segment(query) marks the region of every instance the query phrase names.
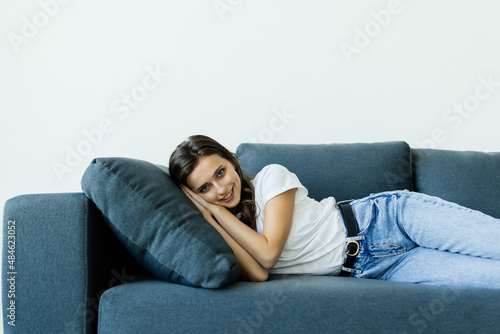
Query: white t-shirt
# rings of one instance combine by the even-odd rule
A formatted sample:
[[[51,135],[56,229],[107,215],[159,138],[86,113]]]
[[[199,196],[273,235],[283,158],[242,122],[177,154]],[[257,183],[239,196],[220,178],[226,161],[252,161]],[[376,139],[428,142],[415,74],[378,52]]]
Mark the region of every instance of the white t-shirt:
[[[308,197],[308,191],[300,182],[296,175],[280,165],[272,164],[263,168],[252,181],[255,189],[255,199],[257,207],[256,231],[262,235],[263,229],[265,204],[274,197],[288,190],[296,188],[295,204],[291,229],[280,258],[270,272],[280,274],[302,274],[325,275],[337,275],[340,271],[344,261],[345,229],[343,221],[335,199],[331,196],[319,202]]]

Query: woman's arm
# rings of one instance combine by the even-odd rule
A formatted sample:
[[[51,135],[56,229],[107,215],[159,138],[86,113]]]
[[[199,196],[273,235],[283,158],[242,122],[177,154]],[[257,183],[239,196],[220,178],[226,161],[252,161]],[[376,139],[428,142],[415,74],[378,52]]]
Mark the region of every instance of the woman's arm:
[[[261,235],[240,221],[224,207],[217,206],[213,209],[212,213],[216,219],[235,241],[239,244],[259,262],[265,269],[270,269],[275,265],[279,258],[286,242],[291,228],[295,198],[296,189],[294,188],[278,195],[270,200],[266,203],[264,213],[263,234]]]
[[[240,271],[240,275],[243,279],[251,281],[266,281],[268,277],[268,270],[262,266],[243,248],[222,228],[214,218],[208,209],[203,206],[197,199],[202,199],[187,188],[183,187],[181,188],[185,193],[193,202],[201,212],[206,220],[218,231],[232,250],[235,255]]]
[[[188,189],[186,189],[189,195],[212,215],[232,239],[259,263],[263,268],[267,270],[273,267],[279,258],[283,249],[289,234],[292,222],[296,189],[294,188],[278,195],[267,202],[265,207],[264,226],[262,235],[253,230],[242,222],[224,207],[212,204],[205,201],[199,196]]]
[[[212,218],[206,220],[218,231],[231,248],[236,257],[238,265],[240,269],[240,275],[243,279],[256,282],[266,281],[268,277],[268,270],[262,266],[244,249]]]

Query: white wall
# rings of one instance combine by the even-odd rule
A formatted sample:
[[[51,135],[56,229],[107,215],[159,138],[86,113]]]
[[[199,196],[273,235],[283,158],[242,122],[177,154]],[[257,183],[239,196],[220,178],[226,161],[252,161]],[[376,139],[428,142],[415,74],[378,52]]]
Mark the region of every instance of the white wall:
[[[243,141],[260,141],[280,143],[320,143],[404,140],[414,147],[434,147],[442,149],[500,151],[499,113],[500,109],[500,19],[500,2],[489,0],[466,1],[462,0],[421,1],[399,0],[317,1],[280,0],[128,1],[83,1],[49,0],[13,2],[3,0],[0,6],[0,157],[0,210],[7,198],[26,193],[80,191],[80,178],[91,159],[100,156],[128,156],[167,165],[170,153],[178,143],[191,134],[200,133],[211,135],[233,150]]]

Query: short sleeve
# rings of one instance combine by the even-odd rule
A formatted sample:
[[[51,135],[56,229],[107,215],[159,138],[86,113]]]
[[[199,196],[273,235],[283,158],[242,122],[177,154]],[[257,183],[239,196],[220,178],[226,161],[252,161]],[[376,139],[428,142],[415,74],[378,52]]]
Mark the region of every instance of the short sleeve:
[[[269,200],[286,191],[292,189],[297,188],[296,201],[301,199],[307,196],[307,190],[300,182],[297,176],[282,165],[274,164],[265,167],[260,171],[254,179],[254,184],[256,196],[256,201],[264,206]]]
[[[308,193],[306,188],[301,184],[297,176],[282,165],[274,164],[265,167],[258,173],[252,181],[255,191],[255,200],[257,208],[257,212],[256,229],[258,233],[263,234],[263,220],[265,205],[271,199],[288,190],[296,188],[297,190],[295,197],[295,205],[307,197]]]

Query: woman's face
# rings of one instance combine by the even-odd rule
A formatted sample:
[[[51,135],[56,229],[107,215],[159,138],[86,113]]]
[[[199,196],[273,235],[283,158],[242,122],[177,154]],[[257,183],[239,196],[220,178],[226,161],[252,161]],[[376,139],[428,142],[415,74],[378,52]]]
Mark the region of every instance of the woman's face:
[[[241,196],[241,182],[240,178],[231,162],[221,157],[216,153],[211,155],[202,157],[193,171],[187,178],[187,186],[194,192],[200,195],[207,202],[229,208],[234,208],[239,204]]]

